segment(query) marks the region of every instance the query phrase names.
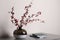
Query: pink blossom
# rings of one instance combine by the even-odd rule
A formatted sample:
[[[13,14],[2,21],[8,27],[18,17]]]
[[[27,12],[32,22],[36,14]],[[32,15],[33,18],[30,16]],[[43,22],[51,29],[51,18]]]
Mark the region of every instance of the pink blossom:
[[[25,6],[25,13],[21,16],[21,20],[16,19],[14,16],[15,12],[14,14],[14,7],[12,7],[12,11],[9,13],[13,14],[11,16],[11,22],[16,26],[21,27],[19,26],[23,25],[21,26],[26,25],[31,22],[35,21],[39,21],[41,20],[39,19],[32,19],[30,18],[37,17],[42,14],[40,13],[42,12],[38,11],[37,14],[35,14],[29,15],[29,7],[30,9],[32,5],[32,1],[28,6]],[[44,20],[43,20],[40,22],[44,23]],[[19,22],[21,23],[18,23]]]

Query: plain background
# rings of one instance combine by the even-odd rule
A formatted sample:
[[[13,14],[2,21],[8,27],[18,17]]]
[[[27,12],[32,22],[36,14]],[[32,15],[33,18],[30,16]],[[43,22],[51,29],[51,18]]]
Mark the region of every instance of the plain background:
[[[28,24],[29,25],[22,27],[27,30],[28,34],[35,33],[40,33],[40,32],[44,33],[48,33],[53,34],[60,35],[60,0],[32,0],[34,1],[30,0],[0,0],[0,36],[2,33],[6,33],[10,35],[11,36],[13,36],[13,32],[17,27],[13,25],[10,21],[10,17],[11,15],[7,12],[11,11],[12,6],[14,6],[15,10],[15,14],[16,12],[15,17],[19,19],[23,14],[24,12],[24,6],[27,5],[32,1],[33,3],[29,13],[32,14],[32,13],[36,13],[37,11],[41,11],[42,13],[43,14],[39,17],[37,17],[43,20],[45,20],[45,23],[36,22]]]

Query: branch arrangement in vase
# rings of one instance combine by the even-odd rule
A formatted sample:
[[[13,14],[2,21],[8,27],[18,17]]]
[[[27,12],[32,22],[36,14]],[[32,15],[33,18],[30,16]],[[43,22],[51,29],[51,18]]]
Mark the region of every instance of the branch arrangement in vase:
[[[41,15],[41,12],[39,10],[36,14],[28,15],[29,13],[29,7],[30,9],[32,5],[32,1],[28,6],[25,6],[24,11],[25,9],[25,13],[24,13],[22,17],[21,15],[21,20],[16,19],[14,16],[15,12],[14,14],[14,7],[12,7],[12,11],[10,12],[11,14],[11,21],[15,26],[22,27],[24,25],[26,25],[31,22],[36,21],[41,21],[41,20],[42,19],[35,19],[32,17],[37,17]],[[44,20],[42,20],[43,23],[44,23]],[[34,19],[31,19],[32,18]]]

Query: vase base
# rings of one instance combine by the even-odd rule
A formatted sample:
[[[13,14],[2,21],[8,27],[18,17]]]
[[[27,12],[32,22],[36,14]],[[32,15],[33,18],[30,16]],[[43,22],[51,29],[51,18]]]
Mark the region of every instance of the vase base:
[[[27,35],[14,35],[15,38],[26,38]]]

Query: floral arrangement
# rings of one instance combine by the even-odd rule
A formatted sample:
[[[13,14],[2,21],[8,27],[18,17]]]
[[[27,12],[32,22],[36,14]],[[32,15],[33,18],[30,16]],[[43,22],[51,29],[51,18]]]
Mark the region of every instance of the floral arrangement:
[[[31,22],[35,21],[42,21],[40,19],[32,19],[30,18],[37,17],[42,14],[41,13],[39,10],[36,14],[28,15],[29,13],[29,7],[30,9],[32,5],[32,1],[28,6],[25,6],[24,11],[25,9],[25,13],[24,13],[22,17],[21,15],[21,20],[16,19],[14,16],[15,12],[14,14],[14,7],[12,7],[12,11],[10,12],[11,14],[11,22],[16,26],[21,27],[19,26],[23,25],[21,26],[26,25]],[[44,20],[42,20],[43,24],[44,22]]]

